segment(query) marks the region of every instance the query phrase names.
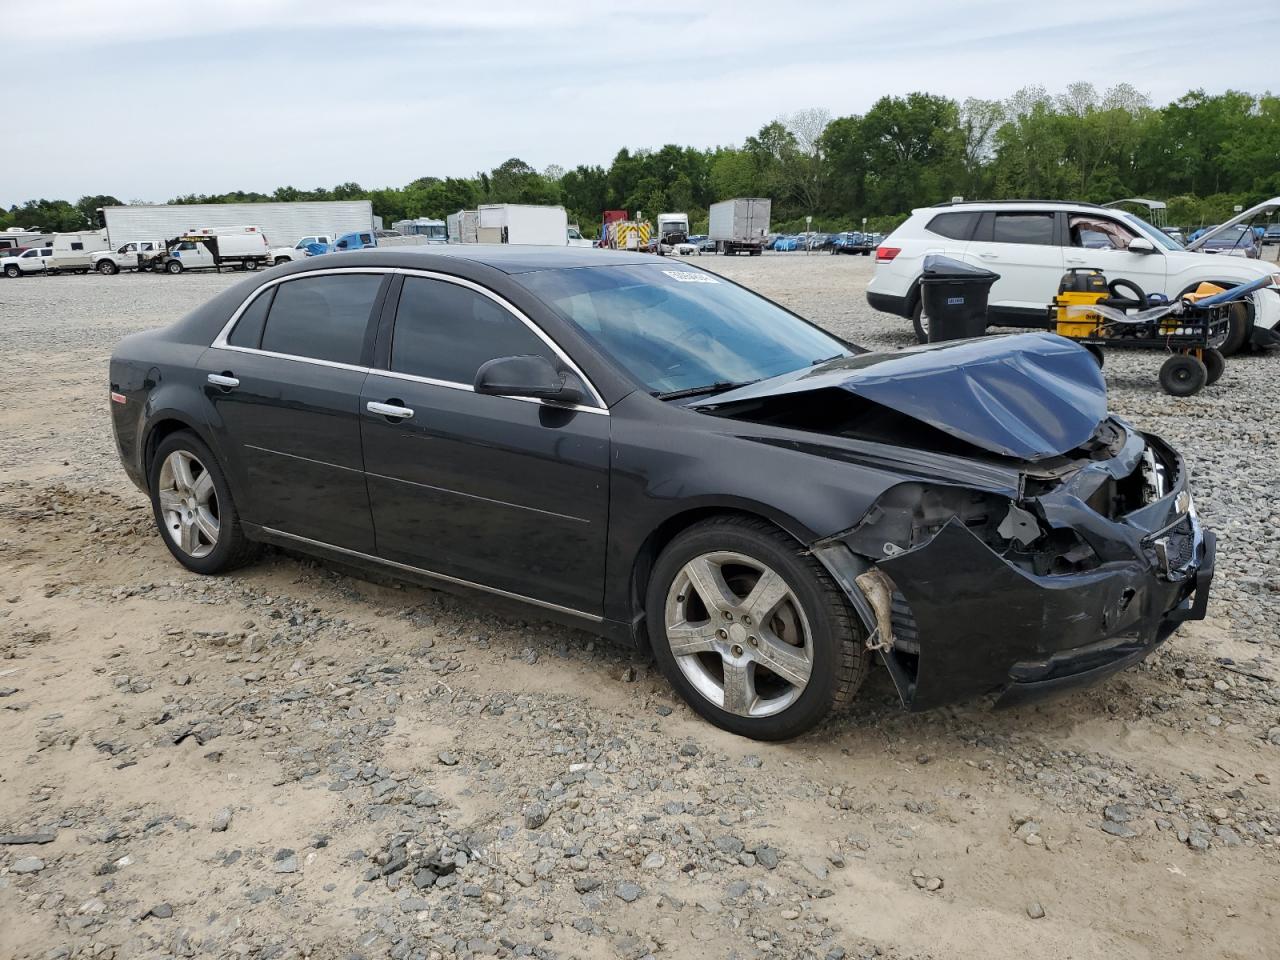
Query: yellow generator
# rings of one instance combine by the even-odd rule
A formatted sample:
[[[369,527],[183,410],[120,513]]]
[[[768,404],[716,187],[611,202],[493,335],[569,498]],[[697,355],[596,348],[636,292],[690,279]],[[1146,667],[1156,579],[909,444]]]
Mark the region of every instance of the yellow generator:
[[[1048,309],[1048,327],[1057,334],[1076,341],[1089,350],[1101,368],[1105,349],[1128,348],[1159,350],[1169,355],[1160,370],[1159,381],[1167,393],[1187,397],[1219,379],[1226,366],[1218,347],[1225,341],[1229,327],[1229,299],[1235,295],[1208,283],[1172,302],[1162,294],[1146,295],[1134,282],[1118,278],[1109,282],[1100,269],[1076,267],[1063,275],[1057,294]]]

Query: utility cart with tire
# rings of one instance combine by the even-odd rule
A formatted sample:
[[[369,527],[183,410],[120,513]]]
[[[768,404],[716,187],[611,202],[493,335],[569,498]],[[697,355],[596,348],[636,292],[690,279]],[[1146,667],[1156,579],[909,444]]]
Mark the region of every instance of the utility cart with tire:
[[[1172,301],[1159,294],[1148,296],[1134,282],[1119,278],[1110,281],[1096,268],[1074,268],[1062,277],[1058,293],[1049,309],[1049,326],[1056,332],[1085,346],[1101,367],[1108,349],[1140,349],[1160,351],[1168,355],[1159,370],[1159,384],[1169,394],[1182,397],[1193,395],[1220,379],[1226,365],[1220,348],[1229,336],[1232,305],[1275,283],[1273,277],[1226,289],[1212,284],[1203,284],[1196,290]]]

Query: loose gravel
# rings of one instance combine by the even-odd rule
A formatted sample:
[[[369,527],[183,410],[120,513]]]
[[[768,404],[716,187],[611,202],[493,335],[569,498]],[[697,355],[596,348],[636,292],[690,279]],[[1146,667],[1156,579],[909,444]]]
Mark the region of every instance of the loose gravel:
[[[1275,354],[1233,358],[1218,385],[1181,401],[1158,390],[1156,355],[1110,355],[1105,369],[1114,410],[1179,446],[1192,464],[1199,511],[1222,538],[1210,620],[1188,625],[1144,664],[1065,700],[995,713],[982,701],[916,716],[902,713],[886,680],[876,672],[851,710],[795,744],[765,745],[733,738],[704,724],[677,700],[647,657],[483,599],[450,597],[277,552],[234,576],[202,580],[175,566],[154,532],[147,502],[119,471],[107,416],[106,356],[123,335],[167,323],[240,278],[228,275],[33,278],[0,282],[0,827],[0,957],[449,957],[1024,958],[1028,956],[1261,957],[1273,952],[1280,863],[1280,562]],[[871,265],[859,257],[694,258],[865,346],[893,350],[911,343],[908,322],[868,310],[863,294]]]

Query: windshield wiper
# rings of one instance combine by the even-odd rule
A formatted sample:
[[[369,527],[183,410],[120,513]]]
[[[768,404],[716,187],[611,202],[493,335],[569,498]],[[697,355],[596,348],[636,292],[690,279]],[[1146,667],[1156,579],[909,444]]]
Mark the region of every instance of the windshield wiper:
[[[651,395],[660,400],[675,400],[722,392],[746,386],[759,381],[753,380],[738,382],[720,381],[710,384],[666,392],[656,392]]]
[[[824,358],[816,359],[811,362],[811,366],[815,366],[838,359],[844,358],[848,355],[844,352],[842,352],[832,356]]]

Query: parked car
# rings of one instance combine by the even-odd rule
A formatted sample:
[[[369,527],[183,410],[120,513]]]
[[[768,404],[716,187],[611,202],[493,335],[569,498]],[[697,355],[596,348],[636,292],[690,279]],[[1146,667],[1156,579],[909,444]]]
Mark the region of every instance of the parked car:
[[[871,242],[875,235],[852,231],[840,235],[831,246],[831,252],[855,255],[864,255],[869,256],[875,248],[875,244]]]
[[[1222,254],[1257,259],[1260,255],[1260,240],[1252,229],[1244,225],[1239,225],[1228,229],[1205,240],[1199,249],[1206,253]]]
[[[48,263],[52,262],[53,254],[52,247],[27,248],[17,256],[7,256],[0,260],[0,272],[10,279],[22,276],[45,272]]]
[[[1262,240],[1263,245],[1280,244],[1280,223],[1273,223],[1266,226]]]
[[[867,301],[873,308],[911,318],[919,340],[927,341],[927,317],[923,315],[919,283],[924,255],[935,252],[989,269],[999,275],[989,294],[988,320],[992,325],[1044,327],[1047,316],[1045,307],[1055,294],[1064,271],[1076,267],[1095,267],[1111,279],[1127,279],[1147,293],[1176,298],[1206,282],[1227,286],[1250,282],[1271,272],[1268,266],[1242,257],[1227,257],[1185,250],[1178,242],[1132,213],[1083,203],[1022,201],[952,203],[919,209],[877,247],[875,273],[867,289]],[[1232,307],[1230,331],[1221,351],[1234,354],[1249,340],[1259,344],[1280,342],[1280,296],[1267,289]],[[1089,247],[1087,243],[1100,236],[1109,240],[1106,248]]]
[[[717,249],[717,242],[709,237],[702,237],[698,242],[699,253],[715,253]]]
[[[479,590],[650,651],[691,708],[728,731],[765,740],[794,737],[851,702],[877,651],[905,706],[918,710],[996,690],[1007,703],[1091,681],[1140,660],[1186,620],[1205,616],[1216,541],[1198,522],[1182,457],[1163,441],[1107,414],[1104,379],[1087,350],[1044,332],[869,354],[722,277],[632,252],[431,246],[372,250],[285,265],[226,290],[170,327],[130,335],[114,351],[109,372],[113,430],[126,473],[151,499],[155,520],[172,557],[193,573],[218,574],[250,561],[264,541],[452,590]]]

